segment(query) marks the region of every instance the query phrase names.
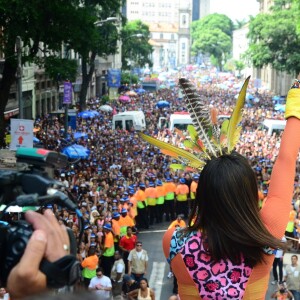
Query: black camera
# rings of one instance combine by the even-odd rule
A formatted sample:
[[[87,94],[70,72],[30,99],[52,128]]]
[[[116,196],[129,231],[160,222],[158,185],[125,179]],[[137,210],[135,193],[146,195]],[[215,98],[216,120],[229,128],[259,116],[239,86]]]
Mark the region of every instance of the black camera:
[[[287,289],[285,288],[280,288],[279,290],[280,294],[283,294],[287,292]]]
[[[68,162],[66,155],[38,148],[21,148],[16,151],[17,165],[22,164],[22,170],[0,170],[0,206],[4,207],[0,214],[0,281],[2,286],[6,286],[8,276],[13,267],[19,262],[22,256],[33,231],[32,226],[24,220],[19,219],[15,220],[11,218],[6,213],[10,207],[15,206],[19,208],[26,206],[44,207],[49,204],[56,204],[76,212],[81,222],[83,222],[81,213],[77,206],[66,194],[59,190],[62,186],[61,183],[53,179],[54,168],[64,168]],[[67,255],[55,262],[51,263],[44,259],[41,263],[40,270],[46,275],[48,288],[58,288],[68,285],[72,285],[79,279],[80,273],[80,267],[79,263],[76,259],[76,251],[77,249],[76,240],[71,230],[68,230],[70,242],[70,255]]]

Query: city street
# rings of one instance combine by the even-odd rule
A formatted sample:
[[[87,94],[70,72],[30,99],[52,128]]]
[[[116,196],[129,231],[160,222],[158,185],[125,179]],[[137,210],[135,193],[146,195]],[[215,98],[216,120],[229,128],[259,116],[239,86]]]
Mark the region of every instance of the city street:
[[[165,222],[161,224],[153,226],[153,229],[146,231],[141,231],[138,236],[139,240],[143,241],[143,249],[147,250],[149,258],[149,271],[146,277],[149,281],[149,285],[155,292],[156,299],[163,300],[167,300],[170,295],[172,295],[173,283],[173,278],[169,279],[167,276],[169,272],[169,266],[164,256],[162,249],[162,238],[167,227],[168,227],[169,223]],[[271,299],[272,293],[276,290],[276,286],[271,284],[273,277],[271,272],[269,283],[269,287],[265,299]],[[290,263],[292,253],[286,253],[284,257],[284,265]]]

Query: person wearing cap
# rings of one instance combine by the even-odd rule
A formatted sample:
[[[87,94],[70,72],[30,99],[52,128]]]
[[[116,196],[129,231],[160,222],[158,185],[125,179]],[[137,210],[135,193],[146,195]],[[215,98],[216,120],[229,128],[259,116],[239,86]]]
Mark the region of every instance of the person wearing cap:
[[[112,283],[112,291],[113,299],[116,300],[121,300],[122,291],[123,279],[125,272],[125,264],[122,258],[120,251],[116,250],[114,256],[115,261],[114,262],[111,272],[111,276],[110,276]]]
[[[175,196],[176,186],[174,182],[173,182],[171,178],[168,178],[164,184],[163,186],[164,186],[166,194],[165,197],[165,201],[164,210],[166,214],[166,221],[174,220],[175,218]]]
[[[132,276],[137,281],[144,277],[145,274],[147,274],[148,262],[148,256],[147,251],[142,248],[142,243],[141,241],[137,241],[135,245],[135,249],[131,250],[128,257],[128,274]]]
[[[123,285],[122,289],[125,296],[126,295],[130,292],[134,290],[139,288],[139,282],[134,279],[131,275],[125,274],[123,278]]]
[[[112,227],[110,223],[106,223],[103,227],[104,234],[104,238],[103,253],[101,259],[101,267],[103,267],[104,272],[105,276],[110,276],[111,271],[114,261],[114,254],[115,250],[114,245],[114,240],[112,232]]]
[[[192,181],[190,187],[190,195],[189,210],[189,212],[192,206],[192,201],[194,201],[196,197],[196,193],[197,189],[199,176],[198,175],[194,175],[192,179]]]
[[[148,215],[147,210],[147,202],[145,192],[145,188],[146,188],[144,183],[140,183],[138,191],[134,195],[137,200],[137,215],[136,219],[137,227],[140,228],[148,229],[149,227]]]
[[[165,188],[161,180],[157,180],[156,192],[157,194],[156,209],[157,223],[161,223],[163,221],[164,207],[165,197],[166,193]]]
[[[119,243],[119,247],[122,251],[123,255],[123,259],[125,263],[125,273],[129,272],[128,271],[128,258],[129,252],[135,248],[135,245],[137,241],[137,236],[134,234],[133,233],[132,227],[128,226],[127,228],[126,235],[122,236]]]
[[[184,178],[180,178],[179,180],[179,184],[177,185],[175,193],[176,193],[176,213],[179,214],[183,214],[186,218],[188,215],[188,204],[187,200],[189,192],[189,188],[188,187],[185,183],[185,179]]]
[[[156,207],[157,195],[157,191],[153,182],[150,182],[148,187],[145,190],[146,200],[147,198],[148,209],[149,221],[149,225],[153,225],[154,223],[154,219],[157,223]]]
[[[119,249],[120,231],[120,225],[119,221],[121,216],[118,212],[113,212],[112,215],[112,221],[111,219],[112,226],[112,230],[114,237],[114,239],[115,251]]]
[[[96,276],[96,270],[98,266],[99,260],[98,256],[96,254],[96,249],[93,247],[89,249],[88,255],[81,263],[81,267],[83,268],[82,273],[84,284],[84,285],[87,289],[89,285],[92,278]]]
[[[128,213],[127,209],[123,208],[121,211],[121,216],[119,221],[120,229],[120,235],[121,237],[125,235],[126,235],[127,228],[128,226],[133,227],[135,226],[135,224],[133,220],[128,214]]]
[[[130,189],[129,192],[129,209],[128,213],[130,217],[134,220],[136,219],[137,213],[137,198],[136,200],[134,193],[135,195],[135,193],[134,189]]]

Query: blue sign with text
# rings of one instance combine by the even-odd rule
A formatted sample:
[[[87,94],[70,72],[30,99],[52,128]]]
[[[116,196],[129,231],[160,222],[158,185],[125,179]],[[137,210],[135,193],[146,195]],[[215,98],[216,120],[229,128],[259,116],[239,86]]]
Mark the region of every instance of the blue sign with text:
[[[107,83],[108,87],[119,87],[121,84],[121,70],[119,69],[110,69],[108,70],[108,74]]]
[[[72,83],[70,82],[64,82],[64,89],[63,104],[71,104],[72,102]]]

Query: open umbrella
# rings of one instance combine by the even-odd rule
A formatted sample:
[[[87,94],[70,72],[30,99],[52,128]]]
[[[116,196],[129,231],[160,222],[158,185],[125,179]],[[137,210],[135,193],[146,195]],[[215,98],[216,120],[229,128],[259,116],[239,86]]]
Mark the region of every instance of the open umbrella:
[[[276,104],[274,107],[274,108],[276,111],[285,112],[286,105],[284,104]]]
[[[81,111],[83,112],[79,112],[77,116],[85,119],[90,118],[94,118],[96,116],[95,111]],[[99,114],[98,111],[97,113]]]
[[[280,99],[280,96],[276,96],[276,95],[272,97],[272,100],[277,101],[281,100]]]
[[[170,103],[168,101],[164,100],[161,100],[157,102],[156,105],[157,108],[163,108],[170,107]]]
[[[114,111],[113,110],[113,108],[111,106],[107,105],[103,105],[99,107],[99,110],[106,112]]]
[[[137,96],[137,93],[131,90],[129,92],[128,90],[125,94],[125,95],[132,96]]]
[[[33,143],[39,143],[40,141],[37,137],[33,136]]]
[[[146,91],[146,90],[142,88],[138,88],[137,90],[136,88],[136,93],[141,94],[145,93]]]
[[[79,139],[83,137],[83,138],[87,138],[88,136],[88,134],[84,132],[75,132],[73,135],[75,140]]]
[[[119,98],[119,101],[122,102],[130,102],[131,100],[129,96],[125,95],[121,95]]]
[[[90,152],[87,148],[81,145],[74,144],[74,145],[69,146],[63,149],[62,152],[62,153],[66,155],[70,158],[72,159],[76,159],[80,158],[85,159],[89,156]]]
[[[159,89],[166,89],[168,87],[166,85],[162,84],[159,86]]]

